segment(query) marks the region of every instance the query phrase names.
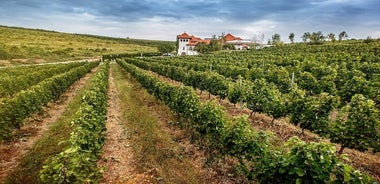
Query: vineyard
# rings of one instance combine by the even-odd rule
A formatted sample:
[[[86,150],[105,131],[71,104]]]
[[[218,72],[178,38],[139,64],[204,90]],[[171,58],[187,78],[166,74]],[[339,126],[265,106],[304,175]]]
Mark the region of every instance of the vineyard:
[[[379,42],[326,45],[313,45],[293,44],[241,52],[222,52],[215,54],[186,57],[137,57],[133,54],[104,55],[102,61],[0,68],[0,139],[1,143],[0,182],[9,183],[231,183],[375,183],[380,181],[380,120],[380,63]],[[25,127],[39,127],[48,122],[47,128],[38,130],[40,137],[33,139],[34,134]],[[62,112],[54,112],[54,106],[62,106]],[[57,119],[49,120],[48,113],[57,115]],[[20,146],[21,151],[16,151],[14,147],[25,144],[30,146]],[[63,97],[71,93],[72,98]]]
[[[1,105],[0,112],[0,123],[1,127],[0,134],[0,140],[9,137],[13,128],[20,128],[22,121],[32,113],[38,112],[47,103],[56,99],[69,87],[76,81],[98,64],[98,62],[92,63],[69,64],[61,66],[47,67],[42,67],[41,71],[25,75],[25,73],[31,72],[29,68],[18,68],[17,72],[10,70],[4,71],[3,74],[9,76],[4,76],[2,86],[5,86],[4,94],[2,98],[0,98]],[[36,70],[37,68],[32,68],[32,70]]]
[[[380,148],[379,125],[380,73],[379,54],[377,50],[378,44],[357,48],[354,53],[351,46],[339,46],[335,48],[331,46],[321,47],[315,53],[305,50],[309,48],[281,48],[274,51],[269,49],[258,53],[237,52],[227,56],[223,54],[217,55],[188,58],[167,58],[128,59],[127,62],[152,71],[203,91],[207,91],[211,94],[217,96],[221,99],[227,99],[232,103],[241,105],[250,109],[254,113],[264,113],[273,117],[272,122],[276,119],[284,117],[290,117],[290,123],[300,126],[301,130],[307,129],[342,145],[341,154],[345,146],[363,151],[370,149],[374,152],[378,152]],[[332,112],[338,112],[338,117],[331,117]],[[331,50],[338,51],[339,55],[332,55]],[[295,54],[296,49],[301,50]]]

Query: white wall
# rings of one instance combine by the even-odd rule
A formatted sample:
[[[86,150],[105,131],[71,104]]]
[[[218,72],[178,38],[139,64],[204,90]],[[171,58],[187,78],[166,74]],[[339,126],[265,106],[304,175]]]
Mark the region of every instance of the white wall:
[[[178,41],[179,45],[177,53],[177,55],[183,55],[181,54],[185,53],[185,55],[198,55],[198,52],[194,51],[193,46],[187,46],[188,42],[189,44],[190,39],[179,39]]]

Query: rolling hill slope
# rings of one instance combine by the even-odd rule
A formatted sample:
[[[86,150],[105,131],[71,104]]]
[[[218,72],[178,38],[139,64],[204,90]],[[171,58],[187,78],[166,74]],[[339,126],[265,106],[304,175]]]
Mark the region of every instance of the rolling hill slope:
[[[30,29],[4,26],[0,26],[0,65],[22,64],[29,63],[39,63],[44,62],[72,60],[89,58],[107,54],[129,52],[129,53],[150,52],[155,52],[157,49],[157,45],[168,41],[156,41],[120,38],[116,38],[92,35],[73,34],[42,30],[38,29]]]

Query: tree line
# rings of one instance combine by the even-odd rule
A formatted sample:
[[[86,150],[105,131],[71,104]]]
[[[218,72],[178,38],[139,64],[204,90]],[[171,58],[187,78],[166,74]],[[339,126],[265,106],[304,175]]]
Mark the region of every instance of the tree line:
[[[346,31],[343,31],[338,34],[338,38],[334,33],[330,33],[326,35],[325,35],[320,31],[316,32],[309,33],[311,32],[305,32],[301,37],[303,42],[311,44],[321,44],[325,41],[330,41],[334,43],[337,41],[335,40],[341,41],[346,39],[349,38],[349,37]],[[268,40],[268,44],[271,45],[278,45],[283,43],[281,40],[281,36],[277,33],[273,35],[272,35],[271,39]],[[289,34],[288,38],[292,44],[293,42],[294,44],[295,35],[293,32]],[[367,39],[372,39],[369,37],[367,37]]]

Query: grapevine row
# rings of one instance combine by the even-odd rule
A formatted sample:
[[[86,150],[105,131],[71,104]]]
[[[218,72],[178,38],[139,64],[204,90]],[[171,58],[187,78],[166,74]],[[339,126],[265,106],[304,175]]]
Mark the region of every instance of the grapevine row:
[[[18,66],[13,66],[2,68],[0,68],[0,77],[14,76],[18,76],[23,75],[26,73],[30,73],[35,71],[38,70],[46,70],[56,67],[54,66],[58,64],[48,64],[44,65],[32,65],[22,66],[24,65]]]
[[[289,93],[294,85],[306,91],[308,95],[317,95],[324,92],[335,96],[339,96],[343,105],[348,103],[354,94],[361,94],[370,99],[376,102],[379,108],[380,92],[380,63],[376,62],[371,63],[367,62],[362,63],[358,62],[344,60],[344,62],[325,63],[321,61],[311,61],[307,60],[303,62],[296,60],[286,64],[283,58],[279,61],[282,65],[264,60],[260,62],[250,62],[249,67],[242,67],[239,65],[244,65],[244,62],[234,65],[225,61],[218,61],[225,59],[219,56],[213,58],[205,56],[200,57],[192,57],[191,60],[187,58],[174,58],[168,59],[164,58],[144,59],[151,62],[159,62],[165,65],[186,67],[188,70],[192,69],[198,71],[207,71],[212,70],[226,77],[236,79],[241,76],[244,79],[253,81],[257,79],[264,79],[275,84],[282,93]],[[248,58],[239,58],[238,61]]]
[[[105,140],[104,133],[106,129],[107,99],[108,80],[109,72],[109,62],[105,62],[100,67],[94,78],[92,79],[94,87],[86,91],[82,98],[80,110],[77,113],[77,117],[71,122],[75,127],[74,131],[71,134],[69,141],[69,146],[67,147],[61,152],[53,157],[46,160],[42,169],[40,172],[40,178],[43,183],[97,183],[101,176],[101,169],[97,167],[97,161],[100,156]]]
[[[14,94],[38,83],[45,79],[72,69],[73,68],[81,66],[85,64],[86,63],[82,63],[76,62],[76,63],[52,65],[48,67],[38,67],[33,70],[34,71],[22,70],[25,68],[19,68],[20,71],[23,72],[22,74],[17,76],[13,75],[9,75],[1,77],[0,80],[0,98],[3,97],[10,97]]]
[[[56,75],[41,82],[33,86],[26,90],[21,91],[10,98],[4,98],[0,99],[0,140],[7,138],[11,135],[12,130],[16,128],[21,128],[23,120],[31,114],[40,111],[42,107],[46,105],[47,103],[56,99],[70,87],[73,83],[81,78],[93,68],[100,63],[98,62],[92,62],[58,75]]]
[[[276,119],[283,117],[289,116],[291,123],[299,126],[303,129],[307,129],[326,137],[330,137],[334,142],[342,144],[342,148],[341,153],[345,147],[354,148],[363,151],[372,147],[374,152],[379,151],[380,147],[379,123],[377,115],[377,110],[373,101],[367,99],[359,95],[353,96],[350,104],[340,110],[342,115],[347,114],[352,117],[360,116],[360,118],[349,118],[347,121],[342,118],[333,121],[329,118],[331,113],[338,105],[338,98],[325,93],[318,95],[310,96],[306,95],[302,90],[293,89],[291,93],[285,94],[281,93],[276,86],[268,82],[264,79],[257,79],[253,81],[245,80],[241,79],[234,82],[215,72],[208,72],[188,70],[185,68],[160,64],[157,62],[146,62],[139,59],[127,59],[127,61],[137,66],[148,69],[177,81],[201,90],[206,90],[222,99],[228,98],[230,102],[235,104],[239,102],[246,104],[248,108],[254,112],[270,114],[273,117],[272,122]],[[360,108],[364,111],[347,111],[347,108],[352,108],[352,104],[357,105],[353,108]],[[353,126],[362,127],[360,131],[354,131],[350,130]],[[359,103],[351,103],[355,101],[361,101]]]
[[[242,169],[243,173],[247,178],[256,180],[262,183],[327,183],[332,182],[341,183],[345,182],[350,183],[370,183],[371,179],[366,175],[354,170],[352,167],[342,163],[339,158],[335,154],[335,149],[332,145],[324,143],[306,143],[294,136],[282,146],[276,146],[272,133],[259,131],[252,129],[246,117],[239,117],[232,120],[226,119],[225,112],[220,106],[213,102],[201,103],[193,88],[186,86],[176,86],[163,82],[145,71],[123,61],[117,61],[121,66],[135,78],[139,81],[142,86],[150,93],[167,105],[181,117],[188,119],[188,121],[184,121],[186,127],[192,128],[201,139],[205,139],[205,144],[222,155],[233,158],[239,161],[239,165]]]

